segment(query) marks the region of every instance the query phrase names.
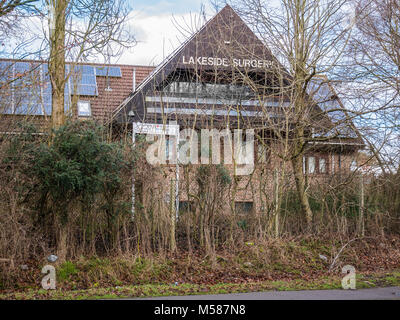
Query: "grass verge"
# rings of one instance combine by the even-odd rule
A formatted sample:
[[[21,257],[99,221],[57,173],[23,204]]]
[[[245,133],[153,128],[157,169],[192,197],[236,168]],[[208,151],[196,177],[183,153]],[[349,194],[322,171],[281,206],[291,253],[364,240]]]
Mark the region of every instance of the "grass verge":
[[[341,277],[337,275],[319,277],[312,281],[300,279],[272,281],[265,281],[241,283],[220,283],[211,285],[186,283],[168,284],[146,284],[127,286],[119,286],[104,288],[95,287],[82,290],[66,290],[60,289],[54,290],[34,289],[30,289],[20,292],[4,293],[0,294],[0,299],[52,299],[61,300],[100,299],[133,298],[155,297],[175,295],[223,294],[230,293],[240,293],[273,290],[281,291],[294,290],[327,289],[341,289]],[[400,270],[388,273],[366,273],[357,275],[357,289],[390,286],[400,286]]]

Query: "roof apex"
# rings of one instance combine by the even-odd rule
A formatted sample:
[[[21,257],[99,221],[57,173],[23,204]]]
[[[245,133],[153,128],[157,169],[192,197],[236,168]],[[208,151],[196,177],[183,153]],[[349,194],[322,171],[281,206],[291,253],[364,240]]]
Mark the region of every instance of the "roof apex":
[[[246,24],[235,11],[232,7],[227,4],[190,37],[184,42],[153,70],[149,75],[138,87],[135,92],[122,103],[115,111],[113,117],[114,119],[126,116],[134,107],[132,101],[139,94],[155,87],[168,77],[169,74],[177,69],[189,69],[193,70],[208,69],[224,69],[230,71],[240,68],[249,70],[251,69],[263,72],[272,66],[272,63],[277,62],[271,52]],[[250,61],[254,61],[251,66]]]

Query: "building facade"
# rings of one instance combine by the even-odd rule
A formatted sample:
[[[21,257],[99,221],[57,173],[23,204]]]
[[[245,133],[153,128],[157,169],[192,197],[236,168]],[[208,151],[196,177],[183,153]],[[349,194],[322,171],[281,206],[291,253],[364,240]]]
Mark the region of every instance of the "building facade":
[[[242,211],[264,211],[273,201],[274,176],[290,175],[290,157],[291,129],[300,116],[294,113],[289,74],[281,64],[236,13],[231,7],[226,6],[157,67],[118,65],[88,64],[66,65],[75,71],[67,82],[65,108],[72,118],[93,119],[102,124],[111,126],[115,134],[126,132],[144,133],[140,126],[154,128],[147,132],[161,137],[155,154],[162,155],[164,175],[159,175],[159,190],[151,190],[169,197],[168,203],[172,203],[171,197],[176,197],[175,209],[185,210],[191,206],[200,183],[195,183],[197,172],[194,168],[211,163],[214,158],[226,167],[235,184],[226,200],[227,209]],[[309,105],[301,118],[306,119],[305,132],[308,141],[303,158],[303,173],[313,181],[321,180],[356,166],[356,154],[363,146],[362,138],[347,116],[341,102],[327,78],[318,77],[310,84]],[[51,87],[45,62],[1,60],[1,132],[6,133],[17,129],[10,127],[10,118],[29,119],[44,126],[51,115]],[[254,148],[247,152],[249,163],[238,161],[233,146],[237,137],[245,151],[251,139]],[[179,140],[195,147],[188,151],[193,161],[183,164],[179,150]],[[134,196],[142,203],[146,202],[143,185],[136,185]],[[218,149],[202,153],[205,142],[208,148],[214,140],[218,140]],[[181,133],[167,134],[168,128],[177,128]],[[202,140],[201,129],[212,134]],[[74,96],[77,108],[72,107]],[[239,174],[250,163],[251,167]],[[250,130],[251,136],[246,136],[246,130]],[[227,149],[234,150],[229,154],[225,153]],[[228,140],[224,132],[231,134]],[[191,170],[185,164],[193,164]]]

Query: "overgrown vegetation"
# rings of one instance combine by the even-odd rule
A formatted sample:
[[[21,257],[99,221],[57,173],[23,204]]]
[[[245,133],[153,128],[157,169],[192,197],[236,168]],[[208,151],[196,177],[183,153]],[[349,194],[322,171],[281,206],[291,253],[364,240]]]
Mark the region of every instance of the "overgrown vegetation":
[[[327,289],[337,289],[341,288],[341,278],[336,276],[326,277],[317,278],[312,282],[305,280],[291,280],[269,281],[242,283],[220,283],[215,285],[178,283],[176,284],[150,284],[127,286],[120,287],[96,288],[77,290],[57,290],[53,291],[39,290],[28,290],[24,292],[5,293],[0,295],[0,299],[104,299],[127,298],[137,297],[141,298],[150,297],[156,297],[176,295],[195,295],[236,293],[253,292],[271,290],[283,291],[294,290]],[[371,288],[379,286],[396,286],[400,285],[400,272],[394,272],[392,273],[365,274],[357,276],[357,288]]]
[[[256,291],[266,290],[335,289],[341,287],[341,277],[340,268],[334,268],[340,272],[327,272],[332,257],[338,253],[341,244],[315,238],[308,239],[276,240],[267,243],[243,244],[232,250],[219,251],[215,265],[210,264],[210,259],[199,254],[186,255],[183,251],[167,258],[155,255],[146,257],[131,256],[79,258],[61,263],[57,265],[57,291],[50,293],[43,290],[37,290],[41,277],[40,266],[30,265],[27,270],[13,270],[14,288],[2,292],[0,298],[38,299],[61,298],[87,298],[140,297],[166,295],[201,294]],[[357,268],[357,288],[398,285],[400,280],[398,265],[400,238],[388,240],[376,238],[354,243],[343,253],[337,266],[350,263]],[[319,258],[321,252],[327,256],[329,261]],[[377,270],[376,265],[381,266],[384,271]]]
[[[173,180],[169,166],[153,167],[145,159],[146,142],[139,138],[135,148],[114,137],[111,143],[103,129],[91,122],[70,122],[48,136],[35,134],[36,129],[31,127],[1,143],[0,228],[0,257],[10,259],[1,263],[0,287],[4,289],[37,287],[41,277],[40,270],[49,254],[58,254],[57,271],[59,285],[67,289],[75,289],[134,284],[183,282],[190,283],[210,283],[289,278],[306,278],[315,275],[323,276],[330,269],[336,271],[344,263],[354,264],[358,270],[374,271],[377,267],[392,271],[399,267],[398,208],[396,188],[390,188],[388,181],[394,185],[397,177],[371,178],[365,184],[364,235],[360,234],[360,208],[359,181],[348,176],[337,176],[310,185],[310,204],[314,213],[313,231],[309,234],[304,216],[299,213],[295,194],[291,190],[293,185],[290,180],[283,181],[279,215],[281,221],[278,238],[270,227],[276,208],[271,201],[262,211],[239,212],[235,204],[235,195],[246,189],[254,190],[260,182],[253,177],[234,177],[228,169],[221,165],[185,166],[183,170],[181,193],[189,205],[182,207],[176,222],[176,233],[171,235],[171,228],[175,215],[171,202],[174,197]],[[135,217],[131,216],[131,176],[135,173]],[[171,247],[171,237],[176,237],[176,249]],[[252,200],[256,203],[258,191],[251,194]],[[274,182],[270,174],[263,181]],[[268,194],[268,185],[260,195]],[[327,256],[326,261],[320,259],[320,255]]]
[[[121,220],[130,213],[129,197],[123,198],[126,188],[124,176],[131,175],[135,154],[121,143],[110,143],[105,140],[103,129],[90,122],[71,122],[55,131],[52,136],[39,136],[34,134],[35,130],[26,130],[22,135],[16,135],[2,144],[1,175],[2,181],[1,192],[2,214],[0,255],[18,261],[23,261],[55,250],[62,260],[82,254],[101,252],[110,252],[116,249],[121,241]]]

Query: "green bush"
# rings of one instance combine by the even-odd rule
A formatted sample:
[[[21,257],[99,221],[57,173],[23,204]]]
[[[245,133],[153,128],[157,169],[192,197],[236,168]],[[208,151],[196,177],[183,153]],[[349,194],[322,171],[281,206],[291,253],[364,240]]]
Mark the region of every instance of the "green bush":
[[[104,141],[102,132],[102,128],[91,122],[71,122],[53,132],[53,139],[51,143],[41,143],[33,152],[30,172],[36,178],[37,184],[35,191],[40,194],[40,199],[46,199],[60,216],[62,223],[66,222],[68,218],[68,205],[77,200],[87,203],[92,202],[97,194],[102,193],[114,194],[121,186],[121,170],[127,166],[122,153],[122,146]]]
[[[8,141],[1,164],[9,174],[3,176],[4,181],[11,181],[14,188],[20,199],[21,204],[30,210],[34,227],[44,236],[50,248],[59,243],[59,238],[64,237],[64,242],[73,239],[78,243],[103,240],[101,247],[111,248],[116,241],[116,220],[122,215],[130,212],[130,203],[123,199],[127,178],[131,175],[135,158],[135,154],[121,142],[108,142],[105,138],[105,128],[89,121],[70,122],[49,134],[40,135],[36,134],[37,130],[28,128],[22,134],[16,135]]]

